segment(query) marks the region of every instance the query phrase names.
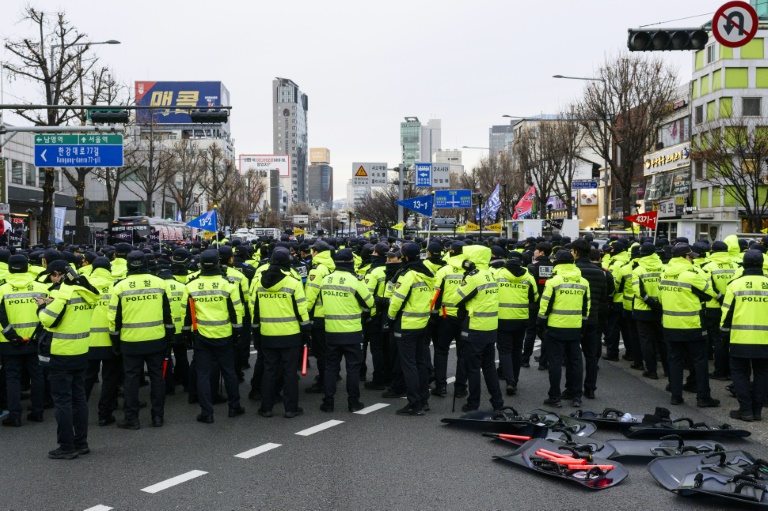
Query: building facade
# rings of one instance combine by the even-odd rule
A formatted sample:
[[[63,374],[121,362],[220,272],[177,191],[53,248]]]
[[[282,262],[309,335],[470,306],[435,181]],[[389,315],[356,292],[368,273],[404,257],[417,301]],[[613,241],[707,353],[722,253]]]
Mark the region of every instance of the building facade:
[[[706,48],[694,53],[691,89],[691,144],[695,152],[713,150],[719,141],[728,147],[731,138],[740,139],[739,130],[744,130],[750,140],[766,136],[768,105],[768,56],[765,42],[768,35],[768,26],[763,22],[754,38],[747,44],[739,48],[724,47],[712,37]],[[694,209],[689,218],[703,226],[699,231],[714,234],[713,239],[718,237],[717,229],[735,222],[741,231],[747,231],[747,226],[744,207],[730,188],[739,184],[733,180],[719,178],[717,169],[707,162],[696,161],[693,166],[692,193],[691,202]],[[757,161],[754,168],[762,179],[758,186],[761,196],[765,196],[768,180],[765,163]],[[735,156],[740,151],[733,147],[733,164],[738,169],[736,173],[748,178],[744,172],[745,167],[754,164]],[[767,227],[764,218],[762,228]]]
[[[502,154],[504,152],[510,152],[511,150],[514,138],[514,127],[511,123],[507,125],[496,125],[489,127],[489,155],[493,156]]]
[[[311,164],[308,170],[309,180],[309,186],[308,201],[312,206],[329,208],[333,200],[333,167],[325,163]]]
[[[404,121],[400,123],[400,133],[401,161],[407,168],[414,169],[414,162],[433,162],[432,158],[434,153],[441,149],[441,120],[437,119],[430,119],[426,124],[422,124],[417,117],[405,117]]]
[[[308,103],[308,97],[300,90],[299,86],[290,79],[277,77],[272,81],[273,99],[273,150],[275,154],[288,154],[290,158],[290,176],[281,176],[281,186],[286,192],[281,199],[281,213],[285,214],[288,204],[308,202],[308,158],[309,154],[307,121]]]
[[[450,172],[453,173],[460,174],[464,172],[464,167],[462,161],[462,151],[455,149],[453,150],[439,150],[434,153],[431,161],[434,163],[446,163],[450,165]]]

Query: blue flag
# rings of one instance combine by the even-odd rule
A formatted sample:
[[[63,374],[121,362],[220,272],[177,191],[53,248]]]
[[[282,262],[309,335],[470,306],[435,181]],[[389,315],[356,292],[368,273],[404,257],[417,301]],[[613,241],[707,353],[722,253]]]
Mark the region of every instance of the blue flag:
[[[500,186],[498,183],[494,190],[488,198],[483,208],[483,217],[489,219],[494,220],[501,206],[499,191]]]
[[[395,201],[396,204],[431,218],[433,210],[433,197],[432,194]]]
[[[218,228],[217,215],[216,209],[213,209],[196,218],[193,219],[185,225],[192,227],[213,232],[217,232]]]

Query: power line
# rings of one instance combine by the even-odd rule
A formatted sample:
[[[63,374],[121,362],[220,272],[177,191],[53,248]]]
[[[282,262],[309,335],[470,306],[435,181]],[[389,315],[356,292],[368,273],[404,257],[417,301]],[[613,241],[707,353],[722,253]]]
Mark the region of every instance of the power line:
[[[716,12],[714,11],[710,12],[704,13],[697,15],[691,16],[658,22],[642,25],[637,28],[642,28],[650,26],[663,24],[678,21],[696,18],[709,15],[712,15]],[[754,7],[762,5],[768,4],[768,0],[764,0],[756,3]]]

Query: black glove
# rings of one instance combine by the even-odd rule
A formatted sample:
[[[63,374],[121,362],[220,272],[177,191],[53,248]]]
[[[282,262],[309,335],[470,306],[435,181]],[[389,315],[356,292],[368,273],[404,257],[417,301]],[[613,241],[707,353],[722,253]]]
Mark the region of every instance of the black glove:
[[[183,343],[184,343],[189,350],[193,347],[192,339],[192,335],[191,331],[187,330],[182,332]]]
[[[544,317],[544,318],[537,316],[536,319],[536,325],[540,327],[547,326],[547,318]]]
[[[724,295],[721,293],[719,293],[716,298],[716,299],[720,305],[722,305],[724,301]]]
[[[310,332],[306,331],[302,331],[301,333],[302,339],[302,343],[306,346],[311,346],[312,338]]]
[[[12,336],[14,337],[8,336],[6,336],[6,337],[12,346],[16,347],[20,347],[24,345],[25,343],[24,339],[17,335]]]

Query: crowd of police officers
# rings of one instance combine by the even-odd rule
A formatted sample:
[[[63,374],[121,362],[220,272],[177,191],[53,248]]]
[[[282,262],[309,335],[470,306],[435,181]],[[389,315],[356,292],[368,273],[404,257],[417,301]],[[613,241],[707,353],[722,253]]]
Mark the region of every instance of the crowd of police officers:
[[[507,397],[518,393],[521,368],[529,368],[537,336],[542,340],[537,369],[549,371],[549,388],[544,405],[581,407],[583,398],[595,399],[599,360],[619,361],[621,340],[625,359],[646,378],[658,380],[661,366],[674,405],[684,403],[683,390],[695,392],[698,407],[720,406],[710,393],[710,379],[728,381],[739,406],[729,416],[744,421],[760,420],[768,389],[768,267],[764,258],[768,237],[749,246],[733,235],[714,243],[614,236],[601,247],[589,235],[573,240],[563,237],[517,239],[464,237],[432,239],[358,238],[295,241],[285,234],[280,240],[231,241],[103,246],[97,251],[70,245],[0,249],[0,351],[2,358],[0,409],[8,409],[2,426],[21,427],[23,391],[31,398],[26,421],[42,422],[45,408],[55,408],[58,447],[47,454],[52,459],[72,459],[88,453],[88,401],[99,380],[98,425],[133,430],[141,429],[139,387],[149,384],[151,425],[162,428],[166,398],[182,386],[190,404],[199,403],[198,422],[214,423],[214,403],[227,403],[231,419],[244,414],[239,387],[250,364],[251,345],[256,351],[248,399],[259,402],[258,415],[272,417],[274,404],[282,402],[285,419],[300,415],[298,377],[309,347],[318,375],[305,392],[322,394],[321,411],[333,412],[343,358],[347,407],[352,413],[363,409],[360,385],[387,398],[408,398],[398,415],[418,416],[429,410],[430,396],[448,396],[448,352],[455,342],[456,360],[452,397],[465,399],[462,412],[480,409],[483,380],[494,411],[504,408],[503,380]],[[123,419],[114,417],[122,394]]]

